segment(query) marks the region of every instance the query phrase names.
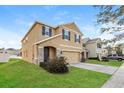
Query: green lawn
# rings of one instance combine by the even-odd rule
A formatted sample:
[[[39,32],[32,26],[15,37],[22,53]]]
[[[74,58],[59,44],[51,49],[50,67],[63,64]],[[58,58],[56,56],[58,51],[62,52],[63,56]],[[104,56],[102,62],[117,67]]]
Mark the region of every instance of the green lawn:
[[[123,64],[123,61],[111,60],[107,61],[109,62],[104,61],[100,61],[91,59],[89,59],[85,62],[88,63],[95,64],[106,65],[110,66],[119,67]]]
[[[95,88],[100,87],[112,76],[110,75],[101,73],[93,71],[85,70],[86,69],[81,69],[73,67],[70,67],[70,72],[65,74],[51,74],[47,72],[43,69],[33,64],[28,63],[24,61],[17,59],[11,59],[8,63],[2,64],[0,64],[0,87],[2,87],[7,88],[5,87],[13,88],[11,87],[16,88],[33,88],[37,87],[38,88],[59,88],[57,87],[66,88]]]

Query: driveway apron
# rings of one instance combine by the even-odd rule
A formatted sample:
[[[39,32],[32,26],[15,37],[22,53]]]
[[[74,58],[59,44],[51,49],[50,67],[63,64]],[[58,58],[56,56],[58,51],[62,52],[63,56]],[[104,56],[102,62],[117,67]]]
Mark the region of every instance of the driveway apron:
[[[86,63],[78,63],[74,64],[69,64],[72,66],[76,67],[90,70],[100,72],[109,74],[113,74],[118,68],[118,67],[107,66],[103,65],[92,64]]]

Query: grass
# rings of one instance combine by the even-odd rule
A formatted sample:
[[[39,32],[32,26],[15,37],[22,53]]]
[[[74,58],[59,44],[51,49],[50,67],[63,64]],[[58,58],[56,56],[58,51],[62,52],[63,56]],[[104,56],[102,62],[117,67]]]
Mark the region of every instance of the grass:
[[[93,71],[85,70],[86,69],[81,69],[73,67],[70,67],[70,72],[65,74],[53,74],[49,73],[43,69],[33,64],[31,64],[22,60],[18,59],[12,59],[7,63],[1,65],[0,63],[0,87],[3,88],[97,88],[102,86],[111,76],[111,75],[106,74]]]
[[[0,62],[0,66],[4,65],[6,62]]]
[[[123,61],[111,60],[107,61],[109,62],[103,61],[101,61],[90,59],[89,58],[86,62],[86,63],[97,64],[110,66],[119,67],[123,64]]]

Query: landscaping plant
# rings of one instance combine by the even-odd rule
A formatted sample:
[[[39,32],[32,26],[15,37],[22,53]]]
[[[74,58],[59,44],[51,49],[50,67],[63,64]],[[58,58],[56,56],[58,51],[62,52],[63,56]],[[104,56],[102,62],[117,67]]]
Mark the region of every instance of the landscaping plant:
[[[42,67],[48,71],[48,72],[53,73],[65,73],[69,72],[69,69],[67,65],[69,64],[66,62],[66,58],[62,57],[58,57],[60,58],[52,59],[47,60],[49,61],[44,62],[40,62],[40,67]]]

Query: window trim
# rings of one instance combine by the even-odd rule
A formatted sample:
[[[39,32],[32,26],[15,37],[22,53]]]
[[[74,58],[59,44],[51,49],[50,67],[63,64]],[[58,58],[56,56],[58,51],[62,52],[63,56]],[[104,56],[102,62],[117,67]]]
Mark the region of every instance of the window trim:
[[[65,41],[70,41],[71,39],[71,34],[70,30],[66,29],[62,29],[62,39],[67,40]],[[68,32],[68,35],[65,35],[67,34]],[[66,34],[65,33],[66,31]]]
[[[42,26],[42,35],[47,37],[51,37],[52,35],[52,28],[48,26]],[[47,33],[49,34],[46,34]]]
[[[75,41],[76,43],[80,43],[81,41],[81,36],[79,34],[75,34],[74,38],[75,36]]]

